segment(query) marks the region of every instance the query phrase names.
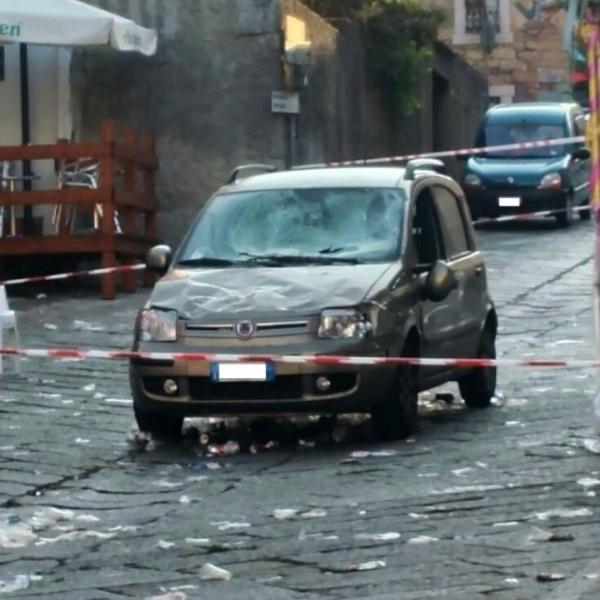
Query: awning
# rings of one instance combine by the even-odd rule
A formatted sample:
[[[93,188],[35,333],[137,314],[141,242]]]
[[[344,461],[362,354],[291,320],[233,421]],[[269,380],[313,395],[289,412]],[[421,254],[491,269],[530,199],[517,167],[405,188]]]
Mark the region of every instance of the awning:
[[[80,0],[0,0],[0,44],[15,43],[20,45],[21,118],[22,142],[26,146],[30,141],[29,91],[28,55],[27,48],[29,44],[78,48],[112,48],[118,51],[136,52],[149,56],[156,53],[157,45],[157,31],[139,26],[134,21],[92,6]],[[30,189],[31,166],[29,161],[23,161],[23,172],[26,177],[23,189]],[[31,219],[31,207],[24,207],[25,231],[29,230]]]
[[[157,34],[155,30],[145,28],[128,19],[95,7],[78,0],[0,0],[0,43],[21,43],[73,47],[111,47],[120,51],[133,51],[148,55],[155,54],[157,46]]]

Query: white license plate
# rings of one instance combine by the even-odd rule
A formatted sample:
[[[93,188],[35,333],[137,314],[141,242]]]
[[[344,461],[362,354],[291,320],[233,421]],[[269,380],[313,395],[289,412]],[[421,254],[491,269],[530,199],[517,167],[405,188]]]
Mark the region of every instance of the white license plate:
[[[239,381],[267,381],[271,379],[271,369],[269,369],[267,363],[258,363],[216,363],[211,366],[211,379],[214,381],[226,382]]]
[[[521,207],[521,197],[499,197],[498,201],[499,207]]]

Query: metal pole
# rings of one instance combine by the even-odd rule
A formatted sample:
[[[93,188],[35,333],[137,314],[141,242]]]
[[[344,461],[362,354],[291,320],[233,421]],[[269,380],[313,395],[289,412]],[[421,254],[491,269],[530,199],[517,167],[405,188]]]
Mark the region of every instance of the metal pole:
[[[22,144],[27,145],[31,142],[30,123],[29,75],[28,62],[28,49],[25,43],[19,44],[20,54],[20,81],[21,103],[21,122]],[[24,206],[23,219],[23,233],[28,234],[32,232],[33,218],[32,206]],[[23,181],[23,188],[26,192],[31,190],[31,174],[32,176],[31,163],[29,160],[24,160],[22,164],[24,180]]]
[[[579,32],[587,44],[587,57],[589,77],[589,94],[590,116],[588,127],[587,138],[591,153],[590,190],[590,201],[595,229],[593,289],[593,300],[596,352],[600,355],[600,68],[600,34],[595,11],[584,16],[584,20]],[[593,422],[595,431],[600,435],[600,391],[598,391],[594,399],[593,408],[594,417]]]
[[[288,134],[287,163],[286,168],[290,169],[294,167],[297,161],[296,156],[296,149],[297,127],[297,116],[292,114],[288,116]]]

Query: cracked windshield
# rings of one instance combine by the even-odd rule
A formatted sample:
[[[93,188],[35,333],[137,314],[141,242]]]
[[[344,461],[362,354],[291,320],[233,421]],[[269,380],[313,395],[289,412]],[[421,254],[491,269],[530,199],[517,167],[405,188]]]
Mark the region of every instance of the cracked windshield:
[[[390,261],[397,257],[402,239],[402,234],[405,195],[401,189],[340,188],[336,189],[292,189],[250,192],[218,195],[205,209],[184,246],[178,261],[182,266],[214,260],[251,263],[265,259],[288,261],[304,259],[320,262],[381,262]]]

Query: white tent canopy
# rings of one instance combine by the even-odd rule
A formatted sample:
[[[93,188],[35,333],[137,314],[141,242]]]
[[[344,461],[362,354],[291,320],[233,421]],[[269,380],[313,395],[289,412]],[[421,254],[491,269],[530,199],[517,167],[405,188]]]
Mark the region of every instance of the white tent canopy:
[[[79,48],[112,48],[118,51],[135,52],[150,56],[156,53],[157,45],[157,31],[139,26],[133,21],[107,11],[97,8],[79,0],[0,0],[0,44],[18,43],[20,48],[21,124],[23,145],[30,143],[29,86],[28,57],[27,46],[30,44]],[[31,174],[30,161],[23,161],[24,189],[30,189],[31,183],[28,178]],[[27,206],[24,209],[24,229],[27,230],[31,221],[31,207]]]
[[[149,56],[155,54],[157,46],[157,35],[155,30],[144,28],[125,18],[87,4],[79,0],[0,0],[0,43],[21,43],[73,47],[111,47],[120,51],[135,51]]]

